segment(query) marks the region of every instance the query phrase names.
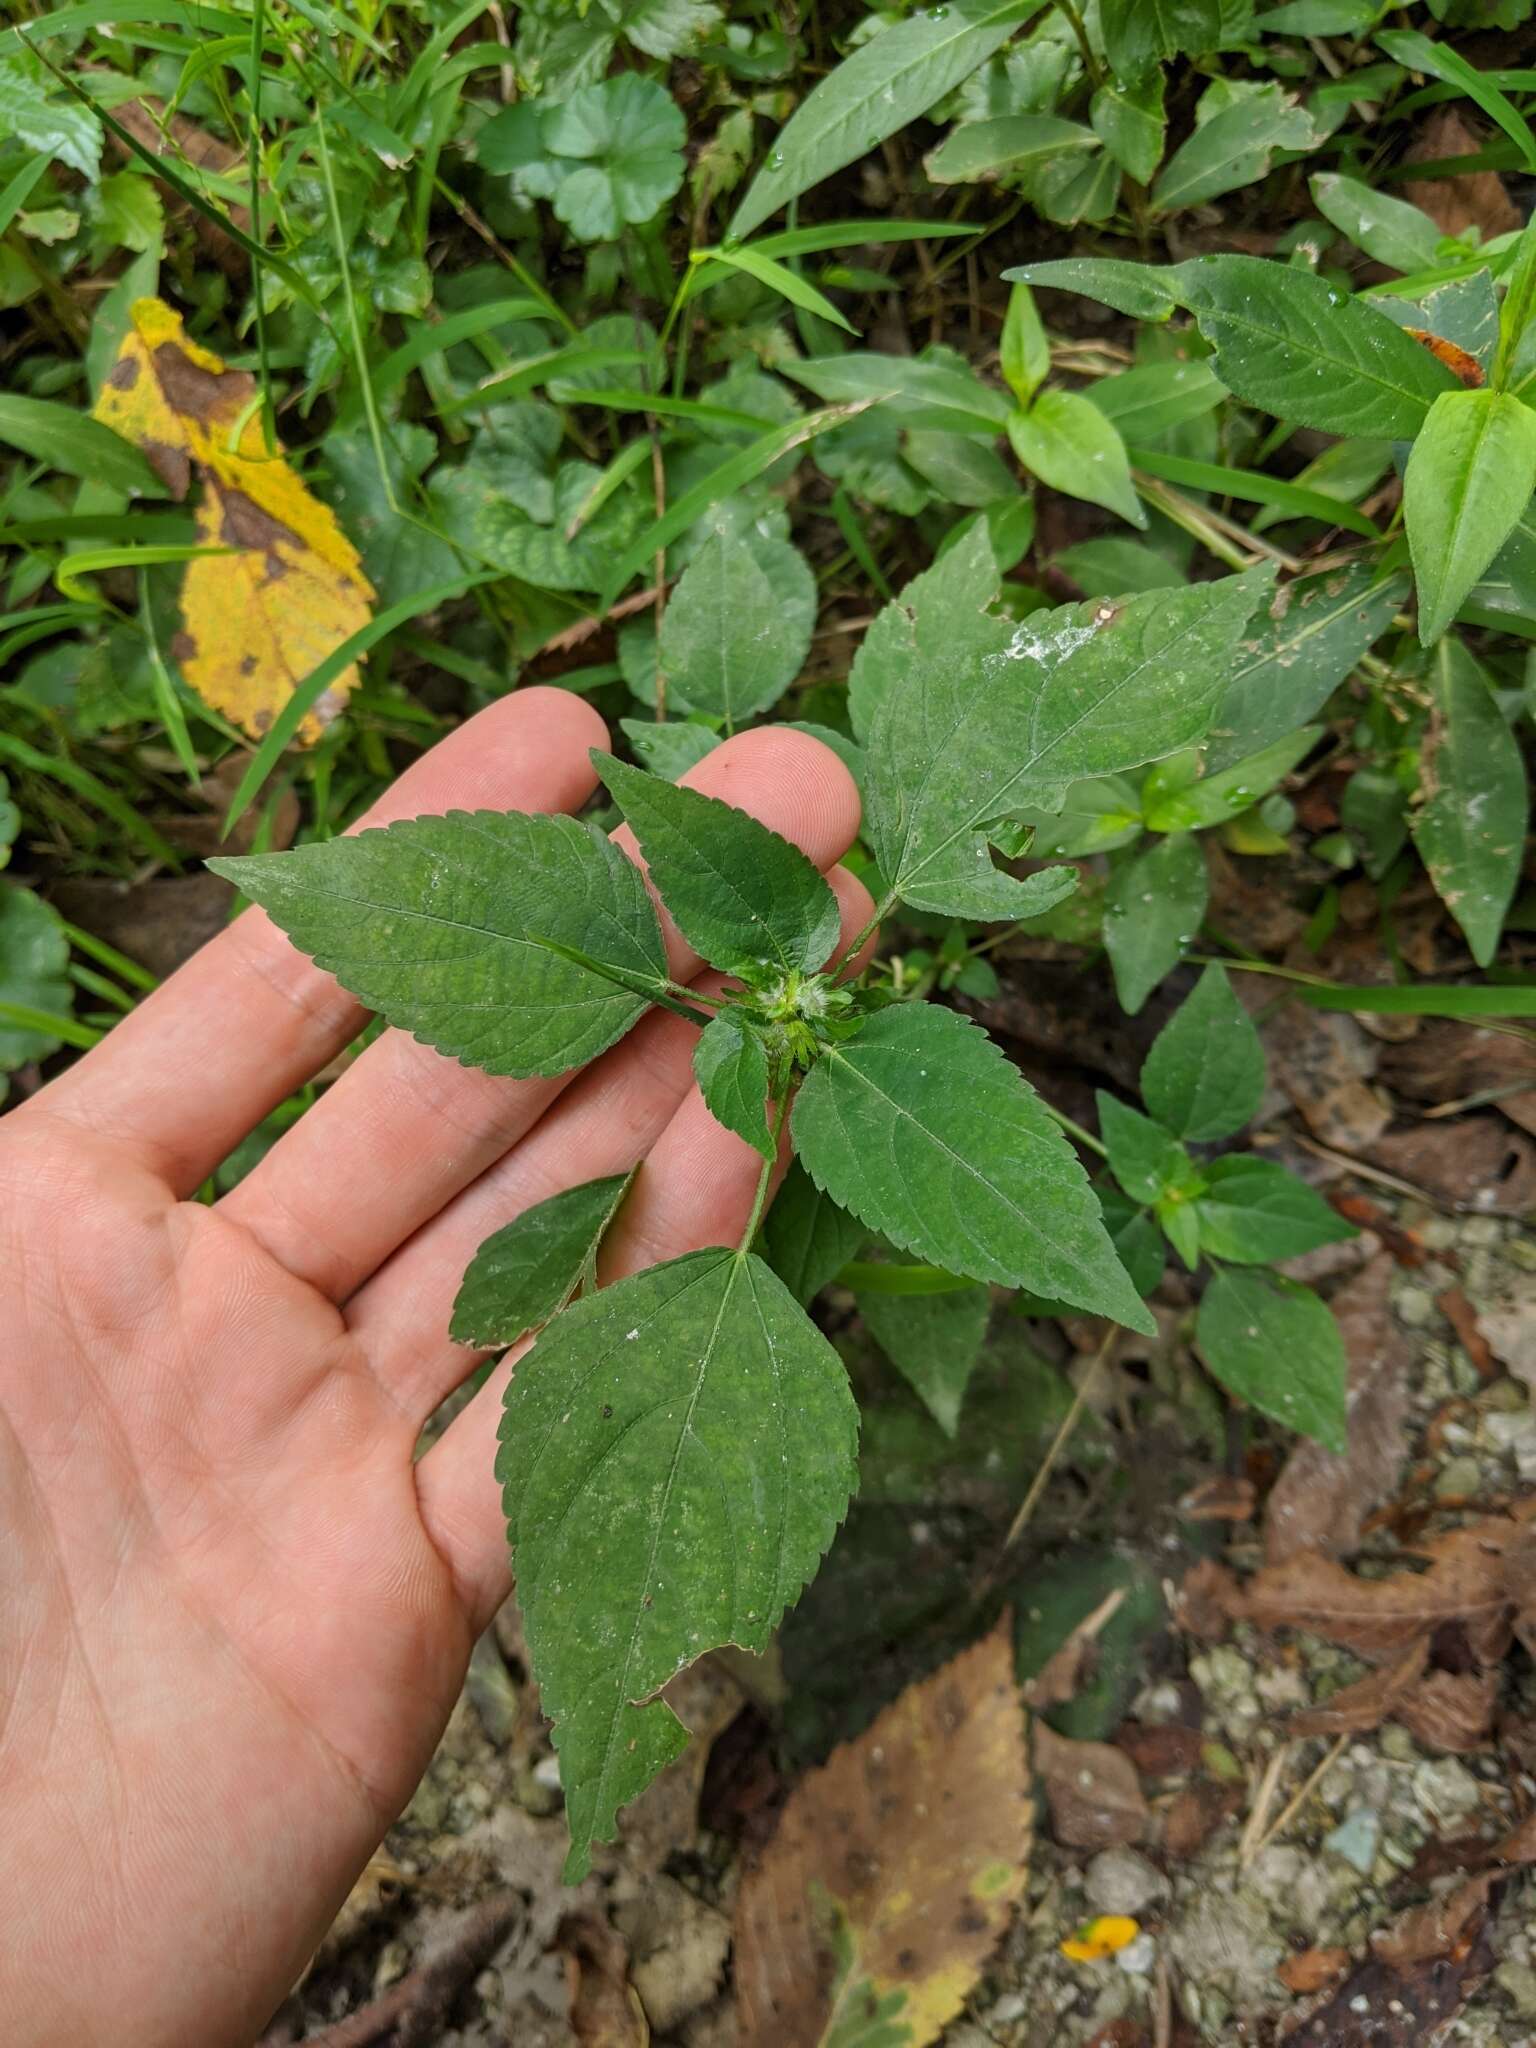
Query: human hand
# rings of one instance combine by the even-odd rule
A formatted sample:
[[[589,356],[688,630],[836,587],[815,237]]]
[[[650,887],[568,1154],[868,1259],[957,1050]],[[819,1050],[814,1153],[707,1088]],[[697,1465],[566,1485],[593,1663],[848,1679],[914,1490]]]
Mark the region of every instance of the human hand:
[[[21,2048],[213,2048],[252,2040],[298,1975],[359,1870],[416,1785],[457,1696],[470,1648],[511,1585],[493,1460],[506,1362],[417,1464],[420,1426],[478,1361],[446,1335],[453,1295],[478,1243],[531,1203],[647,1156],[605,1252],[605,1279],[741,1234],[760,1170],[757,1153],[711,1120],[691,1082],[692,1025],[658,1010],[580,1076],[515,1082],[462,1067],[393,1029],[373,1043],[236,1188],[211,1207],[189,1198],[250,1129],[351,1042],[365,1019],[352,1001],[256,910],[248,911],[63,1076],[0,1122],[0,1244],[10,1304],[0,1365],[0,1914],[7,2037]],[[607,739],[596,713],[569,692],[531,688],[486,710],[403,776],[366,823],[462,808],[574,810],[596,786],[586,751]],[[684,779],[753,813],[830,871],[848,939],[870,916],[868,892],[834,864],[858,828],[857,792],[837,757],[806,735],[771,727],[729,740]],[[695,977],[701,965],[665,921],[674,975]]]

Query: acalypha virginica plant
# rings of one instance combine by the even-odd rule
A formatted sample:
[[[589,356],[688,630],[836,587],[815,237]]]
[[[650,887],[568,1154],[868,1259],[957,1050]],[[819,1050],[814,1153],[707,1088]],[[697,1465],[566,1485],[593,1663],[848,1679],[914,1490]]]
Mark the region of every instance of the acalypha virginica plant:
[[[839,909],[827,882],[799,850],[730,806],[601,754],[596,763],[681,934],[730,983],[708,998],[670,978],[656,908],[639,869],[589,821],[488,811],[419,818],[279,854],[212,862],[363,1003],[442,1053],[500,1076],[560,1075],[603,1053],[657,1003],[697,1019],[696,1077],[712,1114],[763,1154],[758,1200],[739,1244],[701,1250],[595,1290],[595,1255],[626,1194],[623,1176],[575,1186],[515,1218],[476,1254],[454,1312],[454,1336],[487,1349],[539,1332],[508,1388],[498,1463],[531,1659],[558,1749],[573,1844],[566,1873],[575,1879],[631,1800],[688,1739],[659,1690],[686,1663],[727,1642],[760,1651],[817,1566],[845,1512],[855,1480],[857,1412],[840,1357],[754,1246],[783,1134],[821,1195],[890,1243],[956,1275],[1015,1288],[1146,1331],[1152,1321],[1114,1249],[1085,1170],[1051,1113],[979,1026],[953,1011],[838,972]],[[864,752],[865,839],[879,877],[877,919],[899,906],[966,920],[1014,920],[1039,915],[1075,887],[1077,870],[1058,864],[1017,879],[997,864],[996,845],[1018,846],[1018,817],[1057,807],[1074,780],[1134,768],[1196,744],[1207,731],[1249,617],[1269,600],[1269,570],[1008,619],[983,521],[875,619],[850,675],[850,712]]]

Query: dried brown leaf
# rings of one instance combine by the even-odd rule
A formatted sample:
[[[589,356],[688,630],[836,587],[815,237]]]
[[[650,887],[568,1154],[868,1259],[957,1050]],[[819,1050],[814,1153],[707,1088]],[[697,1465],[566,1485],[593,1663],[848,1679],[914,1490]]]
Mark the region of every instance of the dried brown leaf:
[[[1397,1661],[1373,1671],[1316,1706],[1293,1715],[1285,1729],[1289,1737],[1328,1736],[1373,1730],[1395,1712],[1422,1677],[1429,1652],[1428,1633],[1417,1638]]]
[[[1393,1714],[1424,1747],[1460,1754],[1483,1747],[1490,1737],[1499,1684],[1499,1673],[1492,1669],[1463,1672],[1435,1671],[1394,1706]]]
[[[1187,1860],[1195,1856],[1218,1826],[1238,1810],[1244,1798],[1244,1787],[1236,1782],[1200,1778],[1183,1788],[1170,1805],[1163,1819],[1162,1845],[1167,1854],[1179,1860]]]
[[[845,1745],[795,1789],[767,1851],[741,1884],[736,1915],[736,1978],[741,2048],[816,2048],[835,2009],[844,2024],[863,2010],[880,2016],[907,2048],[932,2042],[959,2010],[1023,1891],[1033,1818],[1022,1709],[1014,1677],[1012,1628],[1007,1618],[990,1636],[894,1701],[856,1742]]]
[[[1391,1927],[1372,1937],[1372,1950],[1380,1960],[1402,1968],[1464,1953],[1480,1927],[1491,1889],[1504,1873],[1491,1869],[1400,1915]]]
[[[1041,1720],[1034,1725],[1034,1761],[1043,1786],[1055,1839],[1070,1848],[1097,1849],[1137,1842],[1147,1834],[1151,1817],[1134,1765],[1123,1751],[1107,1743],[1075,1740],[1059,1736]]]
[[[1200,1729],[1177,1723],[1150,1724],[1128,1720],[1115,1731],[1115,1746],[1124,1751],[1141,1776],[1160,1778],[1181,1776],[1196,1769],[1199,1764],[1205,1739]]]
[[[1345,1344],[1349,1365],[1348,1450],[1341,1456],[1308,1439],[1292,1451],[1267,1503],[1265,1523],[1266,1558],[1272,1566],[1304,1550],[1346,1555],[1356,1547],[1368,1513],[1393,1492],[1404,1454],[1404,1430],[1409,1402],[1407,1375],[1414,1356],[1412,1343],[1391,1314],[1390,1293],[1395,1261],[1383,1251],[1333,1297],[1331,1304]]]
[[[568,2019],[573,2038],[585,2048],[648,2048],[651,2032],[638,1996],[628,1978],[628,1950],[621,1935],[602,1914],[592,1909],[565,1914],[556,1932],[555,1946],[565,1957],[568,1993]]]
[[[1403,196],[1423,210],[1447,235],[1459,236],[1475,225],[1484,238],[1518,230],[1523,220],[1496,172],[1485,170],[1443,177],[1408,180],[1403,187]],[[1427,164],[1480,153],[1485,139],[1454,106],[1439,106],[1429,113],[1407,155],[1410,162]]]
[[[1309,1995],[1318,1992],[1337,1979],[1348,1965],[1350,1958],[1348,1949],[1340,1947],[1311,1948],[1289,1956],[1276,1967],[1276,1974],[1287,1989],[1298,1995]]]
[[[1359,1150],[1368,1161],[1395,1174],[1449,1207],[1482,1213],[1524,1217],[1536,1206],[1536,1141],[1493,1113],[1461,1116],[1389,1132]]]
[[[1523,1551],[1524,1526],[1513,1517],[1483,1519],[1407,1551],[1430,1566],[1426,1572],[1403,1570],[1381,1579],[1364,1579],[1317,1551],[1305,1552],[1262,1569],[1242,1591],[1242,1614],[1264,1628],[1284,1626],[1306,1629],[1372,1660],[1398,1656],[1421,1635],[1450,1622],[1461,1625],[1474,1658],[1483,1665],[1497,1663],[1507,1646],[1516,1596],[1508,1582],[1507,1558]]]
[[[1223,1474],[1204,1480],[1188,1492],[1178,1503],[1178,1513],[1187,1520],[1214,1520],[1241,1523],[1251,1519],[1255,1511],[1256,1490],[1252,1479]]]

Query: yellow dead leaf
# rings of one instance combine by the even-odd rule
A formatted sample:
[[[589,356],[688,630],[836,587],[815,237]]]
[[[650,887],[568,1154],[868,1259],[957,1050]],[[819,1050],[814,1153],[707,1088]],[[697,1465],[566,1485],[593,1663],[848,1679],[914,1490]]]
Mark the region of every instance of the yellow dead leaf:
[[[738,1893],[734,1951],[740,2048],[818,2048],[878,2040],[882,2048],[926,2048],[960,2010],[1024,1889],[1033,1815],[1022,1709],[1014,1677],[1011,1627],[1006,1620],[992,1635],[899,1697],[856,1742],[843,1747],[795,1789],[759,1865],[748,1873]]]
[[[1123,1915],[1101,1915],[1090,1920],[1078,1928],[1073,1936],[1060,1943],[1060,1952],[1067,1960],[1089,1963],[1107,1959],[1132,1943],[1140,1933],[1140,1924],[1135,1918]]]
[[[186,681],[210,704],[256,737],[266,731],[299,682],[368,620],[373,590],[331,510],[315,498],[278,451],[269,453],[263,436],[256,382],[186,336],[180,316],[161,300],[135,301],[126,337],[96,405],[96,418],[139,447],[176,496],[184,498],[195,473],[204,488],[195,516],[199,544],[232,551],[190,560],[182,589],[183,628],[172,648]],[[299,738],[313,742],[359,680],[354,664],[334,680],[301,724]]]

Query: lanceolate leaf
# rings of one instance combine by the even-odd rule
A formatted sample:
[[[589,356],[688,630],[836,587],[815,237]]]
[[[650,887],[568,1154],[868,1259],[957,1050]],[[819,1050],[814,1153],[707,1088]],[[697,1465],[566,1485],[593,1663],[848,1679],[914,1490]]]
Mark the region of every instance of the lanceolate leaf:
[[[591,1841],[611,1838],[617,1814],[684,1745],[687,1734],[656,1693],[681,1667],[724,1643],[760,1651],[821,1558],[844,1512],[855,1474],[856,1412],[840,1359],[772,1272],[756,1258],[714,1248],[659,1266],[577,1302],[541,1337],[508,1388],[498,1462],[526,1632],[544,1709],[554,1723],[572,1841],[565,1875],[574,1882],[586,1873]]]
[[[793,680],[808,649],[809,634],[789,627],[750,546],[737,536],[712,534],[681,576],[667,606],[659,635],[658,664],[678,702],[734,726],[771,707]]]
[[[908,1003],[876,1012],[855,1039],[828,1052],[809,1073],[796,1102],[791,1125],[798,1154],[818,1186],[892,1242],[949,1271],[1030,1290],[1146,1330],[1147,1315],[1109,1244],[1089,1182],[1073,1150],[1021,1076],[977,1027],[951,1011]]]
[[[529,1208],[482,1243],[468,1269],[453,1308],[450,1332],[456,1342],[482,1348],[502,1348],[549,1319],[576,1292],[632,1179],[633,1173],[611,1176],[578,1185]]]
[[[1209,884],[1204,854],[1197,835],[1185,831],[1159,839],[1115,869],[1106,892],[1103,934],[1120,1002],[1134,1016],[1198,934],[1207,904]]]
[[[1519,877],[1529,801],[1522,755],[1480,667],[1459,641],[1448,637],[1437,647],[1432,674],[1435,722],[1421,753],[1421,781],[1427,797],[1413,824],[1414,837],[1435,888],[1463,931],[1479,966],[1490,963]]]
[[[1044,483],[1067,494],[1108,508],[1138,527],[1146,526],[1146,516],[1131,482],[1125,446],[1118,430],[1098,407],[1080,394],[1048,389],[1038,394],[1030,408],[1013,413],[1008,423],[1009,439],[1021,463]]]
[[[1117,603],[1087,603],[1032,617],[1018,626],[984,618],[965,647],[913,662],[887,689],[870,731],[866,796],[868,836],[886,883],[913,907],[981,918],[1031,915],[1040,906],[991,866],[984,828],[1080,778],[1112,772],[1172,753],[1202,736],[1240,631],[1270,580],[1267,569],[1185,588],[1154,591]]]
[[[776,1150],[769,1128],[766,1106],[770,1083],[767,1054],[762,1039],[728,1011],[717,1015],[702,1032],[694,1053],[694,1070],[704,1101],[717,1121],[753,1146],[766,1159],[772,1160]]]
[[[1404,475],[1404,516],[1418,591],[1420,639],[1426,646],[1439,638],[1515,526],[1536,487],[1536,414],[1509,393],[1482,388],[1446,392],[1436,400],[1413,446]]]
[[[1406,580],[1401,574],[1380,578],[1373,563],[1362,562],[1293,579],[1255,612],[1238,646],[1237,657],[1211,722],[1206,758],[1207,772],[1224,771],[1309,721],[1386,630],[1406,597]]]
[[[1223,1270],[1214,1277],[1203,1296],[1197,1318],[1196,1341],[1201,1355],[1212,1374],[1235,1394],[1288,1426],[1318,1439],[1326,1448],[1340,1453],[1346,1448],[1346,1358],[1339,1328],[1327,1306],[1308,1288],[1275,1275]]]
[[[263,906],[295,943],[370,1008],[444,1053],[502,1075],[556,1074],[586,1061],[616,1042],[648,1007],[646,995],[622,988],[551,950],[546,939],[575,948],[661,991],[667,986],[667,965],[656,913],[638,869],[594,828],[566,817],[458,811],[442,817],[423,817],[278,854],[212,860],[207,864]]]
[[[952,0],[944,9],[926,8],[889,28],[852,53],[815,87],[787,124],[729,224],[727,240],[738,242],[790,201],[917,118],[988,59],[1034,9],[1034,0]]]
[[[1181,301],[1180,277],[1177,268],[1146,265],[1121,259],[1088,257],[1061,259],[1028,265],[1002,273],[1002,280],[1075,292],[1107,305],[1129,317],[1165,323]]]
[[[1278,262],[1235,254],[1193,258],[1176,268],[1178,293],[1215,349],[1216,372],[1235,395],[1287,421],[1345,435],[1409,438],[1418,432],[1434,399],[1457,386],[1455,375],[1386,316],[1315,275]]]
[[[1197,205],[1264,177],[1277,148],[1304,149],[1316,140],[1310,114],[1276,83],[1270,83],[1205,112],[1210,99],[1223,87],[1211,87],[1202,101],[1194,131],[1169,160],[1149,195],[1154,212],[1165,213]]]
[[[1340,1241],[1357,1234],[1316,1191],[1274,1161],[1239,1155],[1216,1160],[1205,1170],[1206,1190],[1197,1201],[1202,1250],[1211,1257],[1241,1263],[1264,1263],[1292,1258],[1324,1244]]]
[[[1224,968],[1213,964],[1204,970],[1193,991],[1153,1042],[1139,1078],[1148,1111],[1177,1136],[1199,1143],[1215,1141],[1241,1130],[1257,1112],[1265,1084],[1265,1058],[1256,1028],[1234,994]]]
[[[654,881],[684,937],[707,961],[724,970],[771,967],[786,974],[821,968],[835,947],[841,924],[837,900],[822,875],[799,849],[726,803],[660,779],[594,750],[593,759],[634,831]]]

